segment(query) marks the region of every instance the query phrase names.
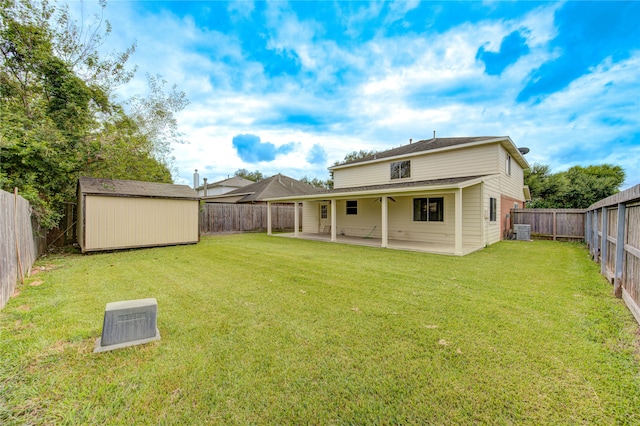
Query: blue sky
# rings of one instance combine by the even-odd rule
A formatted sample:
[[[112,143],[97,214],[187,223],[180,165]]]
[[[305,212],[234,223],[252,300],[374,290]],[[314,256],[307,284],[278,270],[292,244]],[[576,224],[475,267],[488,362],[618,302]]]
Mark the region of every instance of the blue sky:
[[[353,150],[381,150],[432,137],[434,129],[439,137],[509,135],[517,145],[529,147],[528,162],[549,164],[554,173],[576,165],[611,163],[623,166],[628,176],[623,188],[640,183],[640,2],[518,2],[496,1],[474,2],[380,2],[300,1],[296,2],[110,1],[104,13],[114,29],[104,48],[122,50],[135,40],[138,49],[129,62],[138,66],[137,78],[119,90],[124,97],[144,90],[145,73],[160,75],[186,93],[191,103],[177,117],[188,144],[174,147],[178,172],[174,177],[177,183],[191,183],[194,168],[211,182],[226,178],[238,169],[258,170],[268,176],[279,172],[292,177],[328,178],[327,168]],[[95,3],[84,3],[85,11],[92,11]]]

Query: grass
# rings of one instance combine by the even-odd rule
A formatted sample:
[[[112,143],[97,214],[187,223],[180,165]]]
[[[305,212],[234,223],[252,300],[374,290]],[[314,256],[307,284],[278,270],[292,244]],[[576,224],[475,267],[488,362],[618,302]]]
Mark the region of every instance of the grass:
[[[638,327],[581,245],[566,243],[505,241],[463,258],[243,234],[205,238],[197,245],[86,255],[47,256],[36,265],[52,270],[35,274],[0,313],[0,424],[558,424],[640,424],[640,358]],[[93,355],[95,338],[100,337],[104,307],[109,301],[156,297],[161,342]]]

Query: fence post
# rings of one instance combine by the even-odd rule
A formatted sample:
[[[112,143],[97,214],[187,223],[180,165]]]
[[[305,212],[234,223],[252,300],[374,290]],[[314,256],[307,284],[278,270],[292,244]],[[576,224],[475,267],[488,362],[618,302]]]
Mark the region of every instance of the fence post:
[[[607,268],[607,263],[608,255],[607,257],[608,245],[608,212],[607,207],[602,207],[601,210],[602,217],[601,220],[602,224],[601,237],[600,262],[601,264],[601,274],[606,276]]]
[[[553,241],[556,241],[557,239],[557,216],[556,211],[553,211],[552,215],[553,223]]]
[[[593,212],[593,216],[592,225],[593,229],[592,254],[593,260],[597,262],[598,260],[598,251],[599,247],[598,240],[598,210],[594,208]]]
[[[618,203],[618,215],[616,249],[615,269],[614,288],[614,293],[615,297],[620,298],[622,297],[622,281],[624,261],[624,247],[625,243],[624,239],[625,235],[625,221],[626,205],[623,203]]]
[[[587,247],[589,248],[589,251],[591,251],[591,211],[590,209],[587,213],[585,220],[584,231],[584,242],[587,243]]]

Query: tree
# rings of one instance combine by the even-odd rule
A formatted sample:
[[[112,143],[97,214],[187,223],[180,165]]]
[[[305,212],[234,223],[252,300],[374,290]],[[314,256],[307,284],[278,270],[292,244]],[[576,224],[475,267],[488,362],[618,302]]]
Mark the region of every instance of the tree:
[[[341,162],[335,162],[333,166],[337,165],[354,161],[359,159],[363,159],[374,155],[378,152],[374,150],[363,150],[355,151],[355,150],[345,155],[344,160]]]
[[[260,171],[256,170],[252,172],[248,171],[249,170],[242,168],[244,169],[238,169],[233,175],[239,177],[256,182],[260,181],[266,178]]]
[[[65,202],[74,201],[77,178],[82,175],[113,178],[171,182],[171,143],[182,142],[174,114],[188,103],[184,94],[174,86],[166,94],[164,90],[166,82],[160,77],[147,76],[150,89],[146,96],[134,97],[128,102],[129,112],[110,98],[111,90],[128,81],[133,74],[125,65],[136,45],[119,54],[102,57],[96,52],[112,29],[99,15],[86,27],[71,19],[67,6],[49,5],[46,0],[0,0],[0,188],[12,191],[15,186],[33,206],[43,225],[53,228],[61,215]]]
[[[149,153],[161,164],[171,170],[174,160],[171,154],[173,149],[172,144],[184,144],[183,135],[179,130],[177,120],[174,114],[182,110],[189,102],[184,92],[178,90],[176,85],[173,85],[168,93],[163,90],[168,82],[159,75],[153,76],[146,74],[149,90],[146,96],[133,96],[127,103],[130,108],[129,116],[136,124],[141,135],[151,143],[152,148]]]
[[[550,174],[548,165],[540,164],[534,164],[530,169],[525,171],[525,184],[529,186],[532,200],[528,207],[537,208],[585,208],[600,200],[618,192],[625,178],[624,170],[619,166],[607,164],[587,166],[588,167],[574,166],[566,171]]]
[[[299,179],[300,182],[306,183],[313,186],[319,188],[328,189],[332,188],[328,185],[330,184],[329,180],[325,181],[322,180],[314,177],[314,178],[309,179],[306,175]]]

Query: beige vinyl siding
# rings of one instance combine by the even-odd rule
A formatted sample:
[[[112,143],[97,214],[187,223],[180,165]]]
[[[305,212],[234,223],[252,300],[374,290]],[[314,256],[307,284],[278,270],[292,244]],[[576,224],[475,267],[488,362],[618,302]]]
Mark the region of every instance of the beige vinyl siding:
[[[319,227],[319,207],[320,203],[312,201],[302,203],[303,207],[302,212],[302,232],[309,233],[316,233],[320,232]],[[330,208],[329,203],[327,203],[328,207],[328,216],[330,216]]]
[[[499,153],[500,177],[501,175],[500,184],[500,188],[501,194],[506,195],[517,200],[524,201],[524,194],[523,190],[524,184],[524,172],[521,166],[512,158],[511,161],[511,175],[507,174],[506,164],[507,152],[502,146],[500,146]]]
[[[406,181],[418,181],[434,179],[492,174],[498,173],[500,165],[498,159],[499,149],[503,150],[498,143],[468,147],[440,152],[431,153],[427,152],[422,155],[404,158],[411,160],[411,178],[390,180],[390,165],[395,159],[334,170],[334,185],[335,189],[350,187],[385,184]]]
[[[485,240],[486,246],[500,241],[500,207],[501,203],[500,182],[500,176],[493,176],[485,180],[484,199],[484,212],[483,212],[485,227]],[[496,198],[497,217],[495,222],[491,222],[489,217],[490,207],[490,198]]]
[[[394,197],[396,202],[390,202],[388,211],[389,215],[388,234],[390,239],[395,239],[413,241],[436,243],[450,243],[454,237],[455,218],[455,197],[453,193],[429,193],[403,197]],[[444,197],[444,222],[418,222],[413,220],[413,202],[414,198],[427,198],[430,197]]]
[[[88,195],[84,198],[85,244],[84,250],[94,250],[193,243],[198,241],[198,216],[199,202],[195,200],[183,200],[152,198],[119,197],[92,196]]]
[[[358,206],[357,215],[346,215],[346,200],[342,199],[336,201],[336,205],[337,235],[359,236],[363,237],[368,235],[373,238],[381,238],[381,205],[377,198],[354,198],[349,201],[357,200]]]
[[[462,193],[463,215],[462,223],[463,229],[462,238],[463,236],[463,245],[471,245],[479,247],[483,246],[482,234],[483,218],[482,187],[482,183],[463,189]]]

